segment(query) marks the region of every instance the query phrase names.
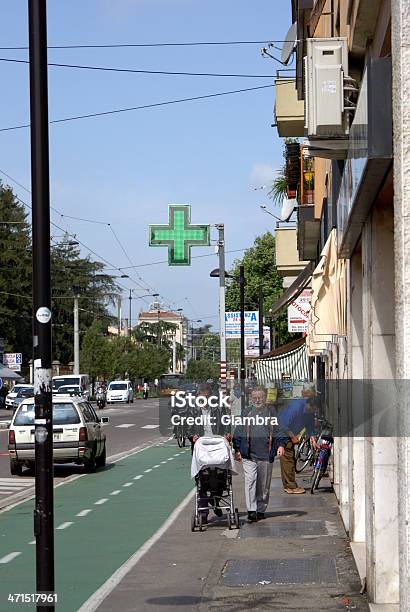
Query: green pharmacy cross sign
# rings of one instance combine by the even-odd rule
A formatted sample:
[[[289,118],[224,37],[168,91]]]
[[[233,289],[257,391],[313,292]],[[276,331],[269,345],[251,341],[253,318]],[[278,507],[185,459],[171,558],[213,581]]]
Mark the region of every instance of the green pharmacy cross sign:
[[[210,246],[210,225],[191,225],[190,221],[191,215],[191,209],[190,205],[169,205],[169,225],[149,225],[149,246],[168,246],[168,261],[170,266],[183,265],[191,265],[191,247],[196,246]]]

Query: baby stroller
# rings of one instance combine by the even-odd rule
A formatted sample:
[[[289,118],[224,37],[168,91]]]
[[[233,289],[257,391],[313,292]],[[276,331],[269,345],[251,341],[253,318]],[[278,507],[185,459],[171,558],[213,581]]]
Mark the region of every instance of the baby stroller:
[[[234,507],[234,499],[232,487],[232,475],[237,474],[231,448],[225,438],[221,436],[202,437],[197,440],[194,446],[191,468],[191,477],[196,479],[195,508],[192,518],[191,531],[203,530],[203,519],[210,509],[226,509],[229,529],[240,527],[238,509]]]

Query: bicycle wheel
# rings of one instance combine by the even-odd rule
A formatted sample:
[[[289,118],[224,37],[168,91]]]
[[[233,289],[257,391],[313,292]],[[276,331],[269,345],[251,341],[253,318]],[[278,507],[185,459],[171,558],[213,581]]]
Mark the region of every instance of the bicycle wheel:
[[[311,484],[311,494],[314,494],[314,490],[317,489],[322,475],[321,468],[316,468],[314,472],[313,472]]]
[[[296,473],[300,473],[306,468],[310,461],[313,451],[309,438],[305,438],[301,444],[298,447],[295,457],[296,462],[295,469]]]
[[[181,427],[179,426],[178,426],[176,434],[176,437],[178,445],[181,448],[183,445],[185,440],[183,436],[183,432]]]

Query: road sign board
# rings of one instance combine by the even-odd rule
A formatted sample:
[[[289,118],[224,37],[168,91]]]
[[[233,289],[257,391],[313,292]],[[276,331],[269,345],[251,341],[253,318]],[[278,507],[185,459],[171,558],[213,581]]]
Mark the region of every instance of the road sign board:
[[[191,209],[190,205],[169,205],[169,225],[149,225],[149,246],[164,246],[168,247],[168,262],[170,266],[183,265],[191,265],[191,248],[194,246],[210,246],[210,225],[190,225]]]
[[[3,364],[9,368],[11,370],[19,372],[21,371],[22,359],[22,353],[4,353],[3,358]]]
[[[259,357],[259,336],[253,336],[245,338],[245,357]],[[263,331],[264,338],[263,343],[263,354],[270,352],[270,329],[268,326],[264,326]]]
[[[311,303],[312,289],[306,289],[288,306],[288,331],[292,333],[304,333],[308,331],[308,320]]]
[[[240,311],[235,312],[225,312],[225,331],[227,339],[240,338]],[[258,311],[245,311],[245,336],[258,336],[259,332],[259,315]]]

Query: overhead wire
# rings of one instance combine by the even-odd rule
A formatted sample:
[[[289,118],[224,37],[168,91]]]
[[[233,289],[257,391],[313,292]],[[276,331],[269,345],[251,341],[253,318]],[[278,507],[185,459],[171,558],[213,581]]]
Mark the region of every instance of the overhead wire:
[[[238,78],[267,78],[272,79],[275,75],[267,75],[227,73],[200,72],[178,71],[155,70],[143,69],[120,68],[114,67],[96,66],[77,64],[68,64],[64,63],[48,62],[48,67],[58,67],[83,70],[108,72],[119,73],[148,74],[174,76],[188,76],[211,77]],[[28,65],[30,60],[22,60],[14,58],[0,58],[0,62],[16,63]]]
[[[243,41],[245,40],[233,41],[202,41],[180,42],[140,43],[116,43],[94,44],[82,44],[60,45],[48,45],[48,49],[97,49],[128,48],[167,47],[211,46],[249,45],[256,44],[267,44],[272,43],[283,44],[289,41],[284,40],[275,40],[265,39],[266,40]],[[0,50],[28,50],[29,46],[2,46]],[[295,42],[299,42],[298,38]]]
[[[131,107],[128,107],[99,112],[73,116],[53,120],[49,120],[49,124],[55,124],[62,123],[84,119],[99,117],[146,109],[178,104],[188,102],[214,98],[265,89],[275,87],[274,83],[273,84],[265,85],[216,93],[177,99]],[[5,132],[28,128],[30,127],[30,123],[0,128],[0,132]]]

